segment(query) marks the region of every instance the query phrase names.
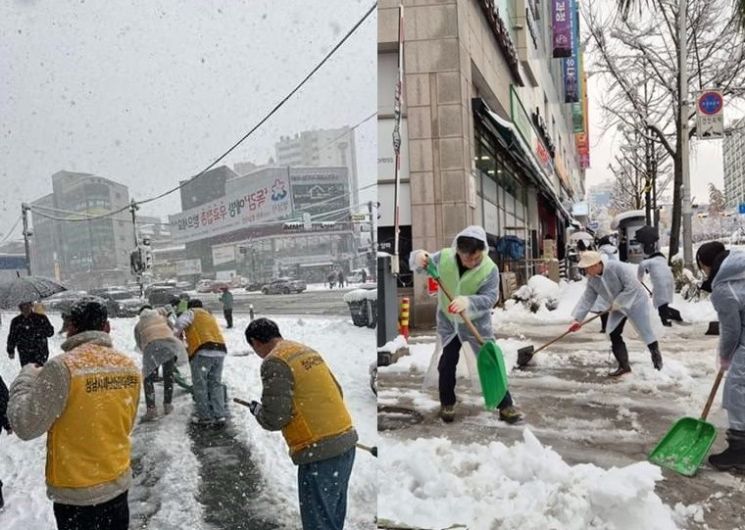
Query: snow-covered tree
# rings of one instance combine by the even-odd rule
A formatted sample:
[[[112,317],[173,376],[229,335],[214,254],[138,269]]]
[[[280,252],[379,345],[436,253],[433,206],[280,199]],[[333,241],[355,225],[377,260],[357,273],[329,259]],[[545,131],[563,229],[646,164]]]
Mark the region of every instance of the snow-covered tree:
[[[708,187],[709,197],[709,215],[714,216],[720,216],[725,212],[726,206],[726,200],[723,192],[716,187],[713,183],[709,183]]]

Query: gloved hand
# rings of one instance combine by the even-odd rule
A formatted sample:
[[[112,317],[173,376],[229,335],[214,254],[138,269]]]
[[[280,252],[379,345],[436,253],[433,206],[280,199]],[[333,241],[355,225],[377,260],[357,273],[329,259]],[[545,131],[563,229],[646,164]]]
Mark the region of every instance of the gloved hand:
[[[727,371],[729,368],[731,364],[731,359],[724,358],[718,355],[717,356],[717,369],[720,370]]]
[[[419,250],[415,258],[415,262],[416,266],[422,269],[425,269],[429,261],[430,257],[429,253],[423,250]]]
[[[451,313],[458,314],[466,310],[469,306],[469,302],[468,297],[464,296],[457,296],[449,305],[447,310]]]
[[[14,348],[12,349],[8,348],[10,349],[7,349],[8,356],[11,360],[14,359],[15,353]]]
[[[261,409],[261,405],[258,401],[252,400],[249,405],[249,409],[252,415],[256,416],[260,413]]]
[[[572,332],[576,332],[580,330],[582,326],[581,322],[574,320],[571,324],[568,329],[568,331]]]
[[[613,302],[611,305],[611,306],[609,311],[614,312],[612,311],[618,312],[622,312],[623,308],[621,304],[617,302]]]

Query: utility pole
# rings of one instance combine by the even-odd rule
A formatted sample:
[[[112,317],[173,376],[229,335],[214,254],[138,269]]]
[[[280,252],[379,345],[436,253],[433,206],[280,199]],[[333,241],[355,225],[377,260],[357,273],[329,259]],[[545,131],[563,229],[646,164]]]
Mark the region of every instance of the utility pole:
[[[134,198],[132,198],[130,203],[129,210],[131,214],[133,231],[134,251],[138,253],[138,260],[141,267],[143,257],[139,247],[136,223],[136,212],[139,208]],[[141,269],[136,276],[140,291],[140,297],[144,297],[143,274]]]
[[[29,238],[32,234],[28,229],[28,212],[30,211],[30,207],[27,203],[22,203],[22,225],[24,242],[27,274],[30,276],[31,274],[31,256],[30,251]]]
[[[689,120],[687,50],[687,0],[679,0],[678,26],[679,60],[679,75],[680,85],[679,89],[680,103],[680,155],[682,179],[681,201],[683,253],[685,267],[691,269],[693,264],[692,245],[692,218],[689,159]]]
[[[377,263],[376,259],[377,253],[376,230],[376,218],[373,207],[373,201],[368,201],[368,211],[370,222],[370,232],[371,236],[370,249],[369,253],[371,257],[368,261],[368,265],[370,270],[370,274],[373,281],[377,281]]]

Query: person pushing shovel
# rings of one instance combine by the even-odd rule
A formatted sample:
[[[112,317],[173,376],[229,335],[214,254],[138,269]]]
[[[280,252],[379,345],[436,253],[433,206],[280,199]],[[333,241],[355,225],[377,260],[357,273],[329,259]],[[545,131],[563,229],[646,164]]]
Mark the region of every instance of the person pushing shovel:
[[[474,354],[481,349],[475,336],[469,331],[459,313],[465,311],[482,337],[487,341],[495,339],[491,321],[491,310],[499,299],[499,274],[496,266],[487,253],[487,240],[485,230],[479,226],[469,226],[457,235],[451,246],[431,255],[426,250],[418,250],[410,254],[410,267],[420,273],[424,272],[430,260],[436,265],[442,284],[455,298],[450,302],[445,293],[440,292],[438,297],[437,330],[442,347],[437,366],[439,377],[440,418],[448,424],[454,420],[456,399],[455,390],[457,365],[463,343],[468,343]],[[515,423],[522,419],[522,414],[513,404],[509,390],[498,407],[500,420],[510,423]]]
[[[618,368],[607,375],[617,377],[631,372],[627,349],[622,335],[626,320],[630,320],[649,349],[654,369],[662,370],[663,362],[658,343],[651,325],[647,295],[641,284],[635,276],[633,268],[618,261],[604,261],[599,252],[589,251],[581,255],[578,267],[585,271],[588,278],[585,292],[572,312],[574,320],[568,330],[574,332],[581,330],[583,320],[599,296],[610,305],[608,327],[613,353],[618,363]]]
[[[736,251],[726,251],[724,245],[718,242],[707,242],[699,248],[696,257],[699,268],[706,274],[707,278],[701,289],[711,293],[711,302],[717,312],[720,323],[720,332],[718,357],[720,369],[727,371],[723,395],[722,403],[727,412],[729,423],[727,434],[728,448],[723,452],[709,457],[710,465],[721,471],[735,469],[745,472],[745,346],[742,341],[745,336],[745,322],[742,317],[745,312],[745,253]]]

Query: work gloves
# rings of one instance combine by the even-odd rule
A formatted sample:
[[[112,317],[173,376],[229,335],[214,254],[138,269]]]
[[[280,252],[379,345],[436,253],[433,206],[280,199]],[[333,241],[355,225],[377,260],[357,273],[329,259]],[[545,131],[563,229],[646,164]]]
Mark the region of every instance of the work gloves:
[[[580,330],[582,326],[582,322],[575,321],[569,326],[568,331],[571,332],[576,332]]]
[[[430,257],[429,253],[423,250],[419,250],[415,257],[415,264],[418,268],[425,269],[429,261]]]
[[[256,416],[255,417],[259,415],[262,407],[260,403],[254,400],[252,401],[251,401],[249,405],[249,409],[252,415]]]
[[[466,310],[469,306],[469,302],[468,297],[464,296],[458,296],[452,300],[448,307],[448,311],[451,313],[458,314]]]

